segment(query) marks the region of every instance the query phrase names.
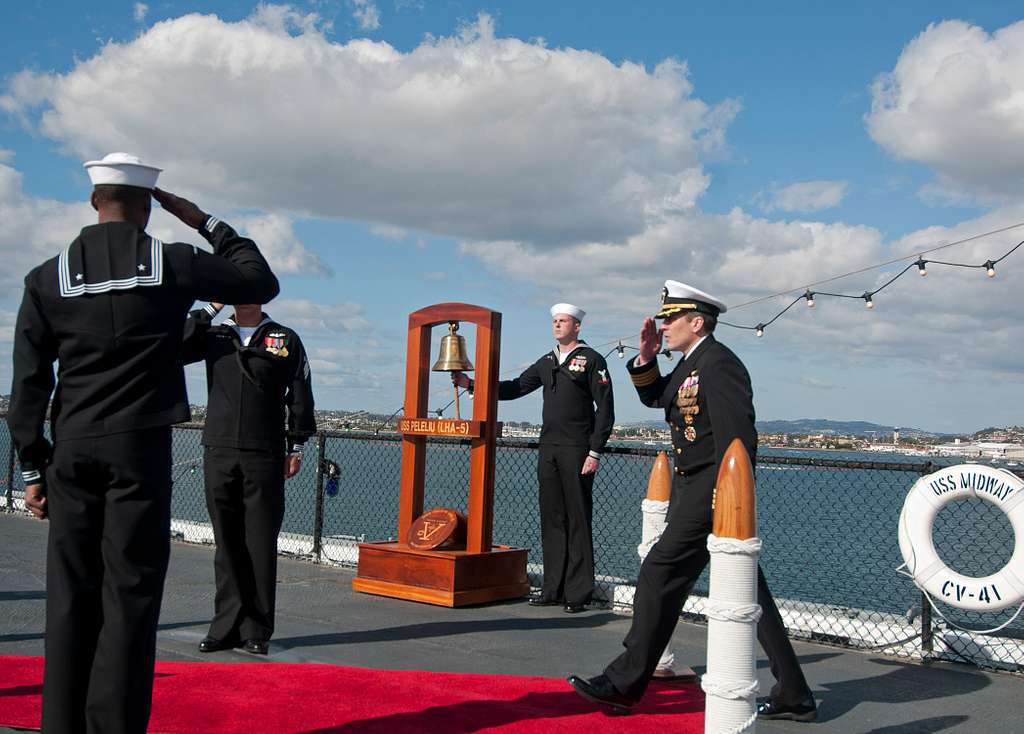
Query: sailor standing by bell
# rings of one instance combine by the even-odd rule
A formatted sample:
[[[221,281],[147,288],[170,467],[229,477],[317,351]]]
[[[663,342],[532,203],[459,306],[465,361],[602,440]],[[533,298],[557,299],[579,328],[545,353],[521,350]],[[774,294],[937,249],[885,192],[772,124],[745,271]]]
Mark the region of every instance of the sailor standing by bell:
[[[157,623],[170,550],[171,424],[190,420],[181,355],[184,320],[195,299],[247,302],[272,300],[279,284],[255,244],[190,202],[154,187],[160,170],[122,152],[85,164],[94,187],[90,201],[98,213],[98,224],[86,227],[68,247],[27,274],[14,337],[13,378],[8,422],[23,472],[26,506],[39,518],[49,517],[42,729],[49,734],[141,734],[146,731],[151,705]],[[213,255],[192,245],[164,243],[146,234],[152,198],[213,245]],[[50,393],[52,446],[43,433]]]
[[[585,611],[594,591],[594,570],[592,528],[592,497],[594,477],[614,423],[614,399],[608,368],[604,358],[579,338],[584,311],[573,304],[559,303],[551,307],[552,332],[557,344],[517,378],[499,382],[498,396],[501,401],[517,399],[543,387],[543,416],[538,462],[539,500],[543,557],[543,581],[539,595],[529,601],[534,606],[562,605],[566,614]],[[462,373],[453,373],[454,384],[472,389],[473,381]]]
[[[624,711],[641,699],[679,619],[683,604],[710,558],[706,543],[712,527],[715,484],[726,449],[734,439],[740,439],[754,464],[757,446],[753,393],[748,370],[733,352],[715,339],[713,333],[726,304],[703,291],[670,279],[663,288],[661,308],[654,318],[646,318],[641,330],[639,354],[626,365],[641,402],[649,407],[662,409],[671,428],[675,462],[666,528],[642,564],[635,592],[633,622],[623,644],[626,650],[607,666],[603,674],[590,679],[574,675],[568,680],[584,698]],[[762,612],[756,632],[776,681],[769,698],[758,706],[759,718],[810,721],[816,717],[816,705],[762,571],[758,568],[757,600]],[[669,375],[661,375],[656,361],[664,339],[668,349],[684,356]]]
[[[186,325],[183,355],[185,364],[205,360],[208,392],[207,413],[203,434],[205,495],[216,541],[214,617],[206,637],[199,644],[199,651],[206,653],[237,647],[254,654],[267,654],[274,627],[278,537],[285,514],[285,481],[300,471],[304,442],[316,432],[310,365],[298,333],[270,318],[258,304],[236,304],[233,315],[220,325],[211,327],[212,320],[224,305],[213,303],[192,312]]]

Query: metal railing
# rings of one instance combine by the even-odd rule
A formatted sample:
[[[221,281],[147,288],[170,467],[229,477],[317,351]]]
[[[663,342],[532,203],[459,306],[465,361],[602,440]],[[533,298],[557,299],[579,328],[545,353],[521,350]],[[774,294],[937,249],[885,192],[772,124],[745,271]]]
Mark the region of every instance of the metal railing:
[[[761,563],[792,637],[908,658],[955,660],[997,670],[1024,673],[1024,623],[1018,619],[992,635],[964,630],[989,629],[1009,620],[1015,609],[993,614],[966,612],[940,604],[938,616],[911,580],[895,571],[901,562],[896,527],[904,498],[917,478],[939,467],[928,461],[893,462],[774,454],[762,450],[756,461],[759,534],[764,542]],[[309,442],[302,471],[286,484],[286,510],[278,550],[317,562],[355,566],[360,541],[393,539],[396,533],[402,438],[398,435],[323,431]],[[612,445],[602,460],[593,490],[593,537],[598,580],[595,603],[630,608],[639,562],[637,550],[641,534],[641,504],[657,448]],[[538,581],[541,559],[536,470],[537,442],[501,439],[496,454],[494,541],[528,549],[532,579]],[[934,528],[935,544],[947,565],[968,576],[987,576],[1007,563],[1013,547],[1013,528],[999,510],[985,501],[959,501],[940,510]],[[173,532],[177,540],[213,543],[203,489],[200,425],[188,424],[174,428]],[[428,439],[424,508],[449,507],[466,511],[469,464],[468,440]],[[6,440],[8,457],[3,509],[18,512],[23,488],[6,429],[0,432],[0,449]],[[682,613],[684,619],[702,622],[708,575],[704,573]]]

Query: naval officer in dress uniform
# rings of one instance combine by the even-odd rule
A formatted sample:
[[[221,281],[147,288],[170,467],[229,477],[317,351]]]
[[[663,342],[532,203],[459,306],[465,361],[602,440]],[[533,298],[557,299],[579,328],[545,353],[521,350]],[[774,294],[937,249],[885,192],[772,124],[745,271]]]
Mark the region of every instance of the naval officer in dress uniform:
[[[14,335],[13,379],[8,420],[26,485],[26,504],[37,517],[49,517],[42,729],[49,734],[143,734],[150,714],[157,622],[170,549],[171,425],[190,419],[181,355],[184,321],[194,300],[269,301],[279,292],[278,282],[254,243],[188,201],[154,187],[160,170],[122,152],[85,164],[94,187],[91,198],[99,223],[85,228],[67,248],[28,273]],[[164,243],[146,234],[152,198],[212,244],[213,254],[186,244]],[[51,444],[42,431],[52,391]]]
[[[284,514],[284,482],[300,470],[304,442],[316,432],[310,367],[302,342],[293,330],[271,319],[258,304],[235,305],[235,313],[220,325],[211,327],[212,318],[224,307],[218,302],[192,312],[186,325],[183,357],[185,364],[205,360],[208,391],[207,414],[203,433],[205,494],[216,542],[215,565],[216,592],[213,619],[206,637],[199,644],[199,651],[205,653],[237,647],[254,654],[267,654],[274,623],[278,538]]]
[[[672,432],[675,461],[672,492],[665,531],[642,564],[635,595],[633,622],[623,644],[627,649],[598,676],[590,680],[573,675],[568,680],[584,698],[625,710],[641,698],[680,617],[682,606],[708,561],[707,539],[712,527],[712,498],[719,467],[729,443],[739,437],[754,462],[757,440],[750,376],[740,359],[713,336],[718,315],[727,309],[721,301],[691,286],[668,280],[662,292],[662,307],[655,317],[663,321],[660,329],[650,317],[644,321],[640,337],[640,354],[626,365],[641,401],[649,407],[663,409]],[[816,717],[816,706],[760,567],[758,571],[758,601],[763,611],[756,631],[777,681],[768,700],[758,707],[759,717],[810,721]],[[685,355],[670,375],[660,375],[656,358],[664,338],[669,349]]]
[[[538,463],[539,498],[543,560],[543,581],[540,594],[529,602],[535,606],[563,605],[565,613],[583,612],[593,593],[594,573],[592,530],[592,489],[601,456],[614,424],[614,406],[612,386],[605,359],[578,337],[585,311],[569,303],[559,303],[551,307],[552,331],[558,346],[541,357],[517,378],[499,382],[498,396],[501,401],[517,399],[543,387],[543,416]],[[461,373],[453,373],[453,383],[472,390],[473,381]]]

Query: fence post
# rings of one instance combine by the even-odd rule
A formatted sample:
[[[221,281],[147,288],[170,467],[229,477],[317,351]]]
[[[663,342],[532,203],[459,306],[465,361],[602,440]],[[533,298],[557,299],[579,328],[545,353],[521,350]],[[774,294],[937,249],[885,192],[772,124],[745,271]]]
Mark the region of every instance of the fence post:
[[[926,593],[922,592],[921,597],[921,642],[925,658],[929,658],[933,650],[933,637],[931,607],[930,601]]]
[[[930,658],[933,651],[932,611],[930,599],[927,594],[922,591],[921,596],[921,642],[924,659]],[[921,470],[921,475],[925,476],[935,471],[937,467],[929,460],[924,465]]]
[[[13,489],[16,453],[13,438],[11,438],[9,448],[6,477],[7,482],[5,495],[6,499],[5,504],[5,510],[10,513],[14,513],[13,500]]]
[[[323,517],[324,499],[324,472],[326,437],[325,431],[319,431],[317,435],[317,454],[314,521],[313,536],[313,555],[316,563],[321,562],[322,550]]]

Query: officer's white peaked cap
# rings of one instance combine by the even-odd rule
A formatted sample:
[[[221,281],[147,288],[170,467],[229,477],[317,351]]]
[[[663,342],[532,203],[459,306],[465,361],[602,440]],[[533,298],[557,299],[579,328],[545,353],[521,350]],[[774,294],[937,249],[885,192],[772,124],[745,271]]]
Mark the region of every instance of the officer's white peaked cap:
[[[157,179],[162,169],[145,164],[136,156],[121,152],[117,152],[106,155],[102,160],[87,161],[83,164],[94,186],[107,184],[131,186],[153,190],[156,185]]]
[[[703,313],[715,316],[726,311],[727,307],[723,302],[707,293],[691,286],[674,280],[667,280],[662,291],[662,305],[660,311],[656,314],[656,318],[665,318],[677,312],[684,311]]]
[[[550,312],[552,317],[554,317],[558,314],[565,314],[570,316],[581,322],[585,315],[585,311],[572,304],[566,303],[557,303],[551,307]]]

